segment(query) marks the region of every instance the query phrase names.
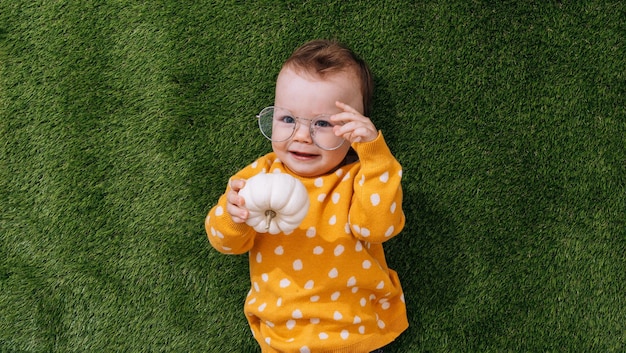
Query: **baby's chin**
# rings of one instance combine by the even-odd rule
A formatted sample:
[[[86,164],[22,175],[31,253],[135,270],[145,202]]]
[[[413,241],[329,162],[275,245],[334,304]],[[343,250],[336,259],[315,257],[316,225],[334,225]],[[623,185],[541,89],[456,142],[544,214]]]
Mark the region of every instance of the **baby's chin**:
[[[301,177],[310,178],[319,177],[330,174],[334,172],[342,166],[344,165],[344,163],[322,166],[305,165],[302,163],[287,163],[286,164],[284,160],[283,163],[286,167],[288,169],[295,174]]]
[[[284,163],[287,168],[288,169],[295,174],[301,177],[310,178],[317,177],[322,175],[326,173],[326,172],[327,171],[316,168],[312,168],[300,165],[301,164],[285,163]]]

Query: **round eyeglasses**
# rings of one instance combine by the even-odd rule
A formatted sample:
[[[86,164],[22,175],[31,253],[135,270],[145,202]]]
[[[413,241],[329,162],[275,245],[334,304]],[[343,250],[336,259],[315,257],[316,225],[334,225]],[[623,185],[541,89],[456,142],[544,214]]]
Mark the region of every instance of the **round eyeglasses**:
[[[325,114],[317,116],[312,119],[308,119],[296,117],[288,110],[280,107],[271,106],[263,109],[257,116],[260,130],[265,137],[273,142],[283,142],[288,140],[293,137],[301,122],[304,121],[309,121],[309,129],[312,140],[319,148],[326,150],[335,150],[342,146],[345,141],[342,137],[334,135],[333,127],[336,125],[330,121],[330,115]]]

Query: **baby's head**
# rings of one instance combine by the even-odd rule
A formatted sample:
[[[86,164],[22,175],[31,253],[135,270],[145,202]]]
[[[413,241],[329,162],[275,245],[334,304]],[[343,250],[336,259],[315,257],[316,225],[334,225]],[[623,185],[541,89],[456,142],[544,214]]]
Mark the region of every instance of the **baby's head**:
[[[281,72],[286,69],[290,69],[302,74],[306,74],[321,79],[339,73],[344,73],[353,74],[352,79],[356,81],[359,85],[362,97],[363,115],[369,116],[372,102],[374,84],[368,65],[351,50],[339,42],[327,40],[314,40],[304,44],[295,50],[283,65]]]
[[[349,105],[367,117],[369,113],[373,92],[373,82],[368,66],[349,49],[335,41],[315,40],[298,47],[284,64],[277,78],[274,114],[276,118],[284,120],[283,115],[289,117],[290,121],[298,120],[297,128],[290,139],[280,142],[272,141],[272,146],[279,159],[292,171],[300,176],[311,177],[318,176],[331,172],[342,164],[350,148],[350,143],[339,138],[339,146],[335,148],[325,148],[321,142],[324,138],[321,130],[323,125],[328,125],[328,116],[342,112],[336,105],[337,100]],[[321,129],[315,136],[311,136],[310,123]],[[325,126],[323,131],[328,131]]]

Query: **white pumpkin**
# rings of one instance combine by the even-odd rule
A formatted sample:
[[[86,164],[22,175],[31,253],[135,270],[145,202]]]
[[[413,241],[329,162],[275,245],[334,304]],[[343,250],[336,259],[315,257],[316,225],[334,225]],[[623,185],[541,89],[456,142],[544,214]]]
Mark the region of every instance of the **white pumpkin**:
[[[306,188],[299,180],[285,173],[262,173],[249,178],[244,187],[239,191],[239,195],[245,199],[245,206],[249,211],[249,217],[246,222],[258,232],[263,233],[277,234],[281,232],[288,234],[298,227],[308,212],[310,202]]]

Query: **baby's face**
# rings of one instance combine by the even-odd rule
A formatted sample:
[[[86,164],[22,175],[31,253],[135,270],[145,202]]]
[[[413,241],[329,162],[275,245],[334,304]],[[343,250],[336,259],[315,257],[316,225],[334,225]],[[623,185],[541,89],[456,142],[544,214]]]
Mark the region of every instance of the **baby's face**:
[[[363,113],[363,99],[358,81],[355,74],[346,72],[331,74],[326,77],[322,78],[285,67],[278,76],[276,87],[275,106],[289,110],[295,117],[307,119],[311,119],[323,114],[334,114],[342,112],[335,104],[336,100],[347,104]],[[304,177],[313,177],[322,175],[332,171],[339,166],[344,159],[351,145],[346,141],[337,150],[325,150],[317,146],[311,137],[308,122],[304,120],[296,130],[293,137],[283,142],[272,142],[273,150],[281,161],[293,172]]]

